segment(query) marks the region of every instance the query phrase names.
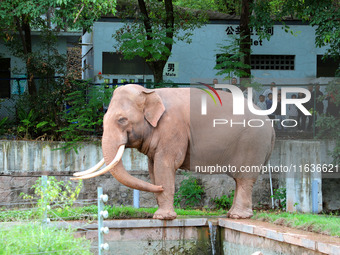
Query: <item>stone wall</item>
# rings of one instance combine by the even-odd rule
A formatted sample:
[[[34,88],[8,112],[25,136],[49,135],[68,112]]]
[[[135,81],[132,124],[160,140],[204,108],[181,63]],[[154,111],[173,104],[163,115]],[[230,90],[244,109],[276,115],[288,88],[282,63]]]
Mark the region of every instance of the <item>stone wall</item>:
[[[42,174],[58,176],[58,179],[67,180],[76,171],[84,170],[94,165],[102,158],[102,154],[100,144],[94,143],[84,145],[77,154],[72,151],[66,153],[64,150],[55,150],[61,147],[60,142],[45,142],[11,141],[2,140],[0,143],[0,205],[6,203],[14,203],[20,201],[19,194],[22,192],[28,193],[31,186]],[[98,186],[103,187],[104,193],[109,194],[110,204],[121,205],[133,205],[133,190],[122,185],[109,174],[105,175],[84,181],[84,187],[81,192],[80,199],[96,199]],[[204,174],[193,173],[193,176],[197,177],[205,189],[205,195],[202,202],[202,206],[212,206],[211,198],[218,197],[224,194],[229,194],[235,187],[234,180],[224,174],[202,175]],[[123,158],[124,165],[131,175],[146,181],[150,181],[147,168],[147,158],[135,150],[126,149]],[[268,175],[261,175],[254,186],[253,197],[253,205],[256,206],[260,204],[271,205],[270,191],[270,187]],[[340,186],[335,184],[338,180],[327,179],[328,185],[321,190],[328,196],[322,199],[327,202],[328,209],[336,209],[340,208],[339,202]],[[277,164],[282,164],[282,159],[285,152],[281,148],[287,148],[288,141],[277,141],[270,162],[272,165]],[[140,207],[153,207],[157,205],[153,194],[146,192],[140,192]],[[323,161],[330,162],[326,152],[333,144],[328,142],[320,141],[320,149]],[[185,178],[178,169],[176,177],[176,189],[180,186],[181,181]],[[280,175],[276,175],[273,181],[274,188],[278,187],[280,178],[285,179]]]

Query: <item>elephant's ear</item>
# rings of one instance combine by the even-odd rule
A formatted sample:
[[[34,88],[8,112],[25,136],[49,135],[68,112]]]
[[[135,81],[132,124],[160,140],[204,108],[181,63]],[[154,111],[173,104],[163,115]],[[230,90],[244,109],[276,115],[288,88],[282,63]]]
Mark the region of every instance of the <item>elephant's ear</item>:
[[[165,108],[161,98],[160,97],[154,90],[145,90],[142,92],[145,96],[144,111],[144,115],[147,121],[154,127],[156,127],[159,121],[165,110]]]

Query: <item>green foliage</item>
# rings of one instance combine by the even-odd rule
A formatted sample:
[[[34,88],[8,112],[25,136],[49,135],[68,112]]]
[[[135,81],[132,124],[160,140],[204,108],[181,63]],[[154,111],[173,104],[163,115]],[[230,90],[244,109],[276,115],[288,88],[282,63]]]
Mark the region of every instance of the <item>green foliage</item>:
[[[205,15],[202,13],[194,14],[187,10],[182,8],[178,8],[172,5],[172,1],[159,1],[155,0],[145,1],[140,1],[146,6],[144,11],[141,7],[139,12],[135,13],[135,1],[130,0],[125,2],[124,11],[119,13],[121,18],[126,18],[137,17],[132,21],[127,21],[122,28],[117,30],[113,36],[116,42],[114,46],[117,52],[122,53],[125,59],[132,59],[136,57],[142,57],[150,67],[155,77],[155,82],[162,82],[157,78],[162,76],[164,66],[171,54],[172,46],[176,41],[182,41],[190,44],[192,32],[195,28],[200,27],[205,19]]]
[[[67,81],[70,77],[66,78],[52,78],[56,72],[60,75],[66,76],[66,56],[59,53],[57,49],[56,37],[52,32],[47,29],[43,29],[40,33],[44,36],[40,43],[37,51],[25,54],[22,50],[20,45],[15,44],[19,42],[7,42],[7,46],[11,49],[13,54],[18,57],[24,59],[28,56],[30,64],[26,66],[26,70],[13,70],[14,73],[22,73],[26,71],[31,74],[40,77],[39,79],[28,79],[27,83],[34,83],[38,93],[33,95],[26,92],[19,96],[17,103],[17,136],[29,139],[34,139],[40,137],[47,138],[51,140],[60,139],[60,134],[56,131],[63,126],[63,120],[59,118],[59,114],[63,109],[66,95],[74,89]]]
[[[59,208],[50,210],[51,214],[55,216],[51,220],[55,219],[58,220],[61,218],[64,220],[85,220],[89,222],[97,219],[98,211],[97,205],[89,205],[91,206],[77,207],[63,208],[60,210]],[[134,208],[130,206],[112,206],[106,205],[104,209],[108,211],[109,214],[108,219],[138,218],[151,218],[158,208]],[[5,208],[0,208],[0,222],[6,222],[29,221],[36,220],[41,217],[35,207],[29,210],[10,210],[4,207]],[[175,209],[175,211],[178,215],[185,216],[201,215],[202,216],[216,216],[226,214],[226,210],[212,210],[203,208],[202,210]]]
[[[280,210],[281,209],[285,210],[286,208],[286,188],[277,188],[279,189],[274,189],[274,193],[271,197],[277,200],[278,200],[279,205],[278,205]]]
[[[19,0],[17,1],[3,0],[0,7],[0,38],[4,40],[7,47],[12,53],[16,57],[20,58],[25,64],[25,68],[13,73],[26,74],[28,85],[28,93],[32,96],[37,95],[37,84],[33,77],[53,77],[57,73],[60,75],[64,74],[59,70],[66,68],[63,58],[55,46],[56,36],[61,30],[67,31],[69,29],[84,29],[89,30],[95,20],[106,14],[115,14],[116,0],[77,0],[73,1],[67,0],[53,0],[49,1],[45,0]],[[39,31],[41,48],[37,47],[32,47],[32,30]]]
[[[188,0],[174,0],[174,5],[187,8],[205,11],[209,10],[212,11],[216,11],[225,13],[229,14],[233,14],[240,15],[241,3],[240,1],[232,0]]]
[[[30,188],[33,190],[33,195],[23,193],[19,194],[25,199],[33,202],[37,202],[36,206],[37,208],[37,214],[41,216],[47,211],[48,214],[51,214],[50,209],[55,207],[57,211],[61,211],[64,209],[69,209],[73,204],[76,200],[82,188],[82,182],[80,181],[77,186],[73,190],[71,181],[66,182],[62,181],[58,181],[54,176],[49,176],[47,180],[46,187],[42,182],[42,178],[37,179],[36,183]]]
[[[26,111],[24,109],[20,108],[18,110],[18,116],[20,123],[18,127],[17,128],[17,133],[20,137],[21,136],[26,139],[30,139],[31,138],[31,134],[35,133],[35,123],[37,116],[37,114],[31,109],[27,114]]]
[[[188,208],[192,208],[196,206],[201,204],[201,200],[204,194],[204,187],[199,184],[198,179],[194,177],[189,173],[183,172],[183,176],[188,177],[182,181],[178,190],[175,194],[174,199],[174,206],[177,207]]]
[[[231,208],[234,198],[234,191],[233,189],[229,195],[223,195],[220,197],[216,197],[210,200],[213,202],[214,202],[217,209],[223,209],[227,210]]]
[[[22,18],[26,18],[30,23],[33,28],[48,28],[57,30],[64,29],[77,29],[81,28],[88,29],[92,26],[94,21],[98,19],[103,15],[108,14],[115,14],[116,0],[35,0],[19,0],[14,2],[9,0],[1,0],[0,16],[1,26],[8,29],[2,32],[7,33],[16,31],[17,27],[16,21]],[[49,13],[54,15],[48,15],[47,19],[45,15]],[[51,23],[57,26],[50,26]]]
[[[0,135],[3,135],[6,131],[6,126],[8,119],[8,117],[4,117],[6,118],[2,118],[0,121]]]
[[[340,31],[339,20],[340,10],[337,1],[330,0],[316,1],[274,0],[270,1],[255,1],[252,5],[253,15],[251,17],[251,26],[260,31],[259,28],[264,29],[260,33],[260,38],[265,38],[269,39],[269,35],[265,33],[266,28],[271,27],[275,21],[280,21],[283,23],[285,31],[293,33],[285,22],[285,17],[293,17],[309,23],[311,26],[315,27],[316,34],[315,43],[317,47],[329,46],[326,51],[325,56],[329,55],[336,59],[339,59],[340,53]]]
[[[235,76],[240,77],[245,77],[249,75],[243,70],[251,67],[248,65],[243,63],[242,61],[247,53],[240,51],[240,44],[241,38],[235,37],[225,44],[227,45],[218,44],[219,50],[218,49],[219,54],[217,60],[217,65],[213,68],[219,70],[216,75],[221,75],[225,76],[225,79],[231,78]]]
[[[75,238],[75,230],[67,229],[60,229],[53,227],[42,226],[39,224],[27,224],[23,225],[15,225],[8,228],[2,228],[0,232],[0,254],[66,254],[83,255],[92,254],[90,250],[91,242],[85,239],[85,237]]]
[[[25,139],[60,140],[66,142],[64,148],[68,150],[73,149],[77,150],[79,142],[93,140],[92,136],[100,136],[102,133],[102,128],[104,112],[104,107],[108,106],[113,92],[113,88],[108,88],[103,85],[96,86],[91,84],[90,81],[81,81],[58,79],[54,79],[49,81],[45,80],[40,81],[41,88],[36,96],[25,94],[21,96],[17,103],[17,122],[16,135]]]
[[[65,148],[69,150],[72,148],[76,150],[80,142],[85,141],[90,139],[89,134],[96,135],[102,133],[102,129],[104,112],[104,106],[108,106],[113,92],[113,88],[107,88],[103,85],[98,86],[94,86],[87,82],[78,82],[74,81],[72,86],[75,88],[74,91],[70,92],[65,99],[67,106],[65,110],[60,115],[62,119],[64,119],[65,123],[64,127],[60,129],[62,139],[66,140]]]
[[[45,137],[45,139],[54,140],[60,139],[60,133],[56,132],[65,124],[60,115],[64,107],[64,101],[68,92],[73,90],[70,86],[64,82],[64,79],[44,79],[39,81],[40,90],[38,94],[34,96],[24,93],[26,94],[20,96],[17,102],[17,136],[29,139],[35,139],[39,137]]]

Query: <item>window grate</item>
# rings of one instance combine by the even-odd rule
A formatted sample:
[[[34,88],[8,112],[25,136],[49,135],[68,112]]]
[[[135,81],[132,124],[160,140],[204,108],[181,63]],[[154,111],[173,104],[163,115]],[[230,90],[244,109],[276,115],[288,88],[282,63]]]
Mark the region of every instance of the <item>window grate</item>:
[[[295,68],[295,55],[251,55],[251,69],[256,70],[294,70]]]

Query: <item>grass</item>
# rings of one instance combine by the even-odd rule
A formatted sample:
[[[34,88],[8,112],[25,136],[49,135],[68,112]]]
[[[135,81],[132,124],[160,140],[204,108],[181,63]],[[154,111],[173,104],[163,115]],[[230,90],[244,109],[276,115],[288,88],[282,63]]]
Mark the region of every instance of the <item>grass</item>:
[[[289,227],[340,237],[340,217],[331,215],[322,215],[280,212],[274,211],[272,212],[255,212],[253,219],[270,222],[276,224]],[[78,207],[74,207],[66,209],[57,208],[49,211],[48,216],[51,220],[84,220],[91,221],[97,219],[97,205],[90,205],[92,206]],[[120,207],[105,206],[105,210],[107,210],[109,214],[108,219],[121,219],[144,218],[151,218],[157,209],[158,208],[141,208],[137,209],[129,206],[118,206]],[[0,210],[0,222],[21,221],[29,221],[42,219],[41,218],[39,211],[34,208],[27,210],[7,210],[4,208]],[[189,217],[201,216],[205,217],[214,216],[225,216],[227,212],[226,210],[221,210],[215,211],[207,209],[202,210],[174,209],[179,217]]]
[[[53,209],[48,212],[48,217],[52,220],[89,220],[89,221],[97,219],[97,210],[98,210],[96,205],[90,205],[92,206],[78,207],[74,207],[66,209],[56,208],[58,209]],[[138,208],[138,209],[128,206],[121,206],[117,207],[105,206],[105,210],[107,210],[109,214],[108,219],[120,219],[143,218],[151,218],[157,209],[158,208]],[[35,220],[39,220],[41,217],[38,210],[36,208],[32,208],[29,210],[6,210],[4,209],[0,210],[0,222],[27,221]],[[215,216],[226,215],[227,211],[225,210],[211,211],[213,210],[197,210],[179,209],[175,209],[176,213],[180,216]]]
[[[16,254],[63,254],[84,255],[91,254],[90,249],[91,243],[83,238],[74,238],[74,231],[70,229],[58,229],[51,227],[43,226],[40,224],[34,224],[29,224],[13,226],[9,228],[0,229],[0,254],[9,254],[7,255]]]
[[[298,213],[280,212],[258,212],[254,214],[253,219],[260,220],[273,223],[279,225],[290,227],[303,230],[319,233],[325,234],[337,237],[340,237],[340,216],[327,215],[307,214]]]

